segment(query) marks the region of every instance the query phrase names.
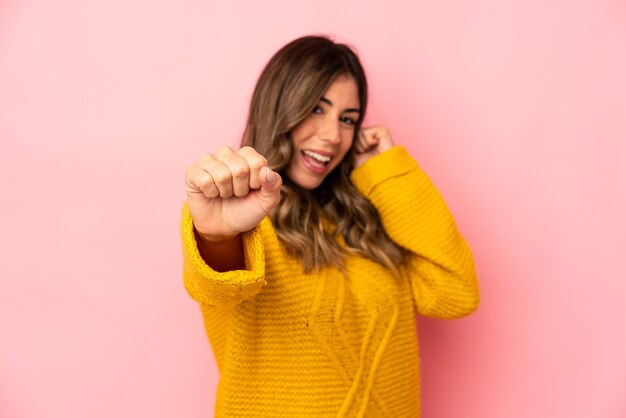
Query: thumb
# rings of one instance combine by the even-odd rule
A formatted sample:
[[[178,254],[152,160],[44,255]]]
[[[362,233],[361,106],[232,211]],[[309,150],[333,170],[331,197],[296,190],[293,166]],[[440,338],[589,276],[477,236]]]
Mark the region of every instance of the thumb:
[[[259,179],[261,187],[258,191],[258,195],[259,203],[264,210],[268,213],[277,205],[280,200],[280,194],[282,183],[282,179],[280,175],[267,167],[263,167],[260,171]]]

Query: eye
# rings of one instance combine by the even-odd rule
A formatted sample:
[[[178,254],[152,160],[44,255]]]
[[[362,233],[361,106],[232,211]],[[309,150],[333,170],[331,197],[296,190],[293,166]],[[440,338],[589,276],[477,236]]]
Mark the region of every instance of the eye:
[[[343,123],[347,125],[354,125],[356,124],[356,120],[352,119],[354,118],[346,117],[341,117],[340,120]]]
[[[322,110],[321,106],[317,105],[318,106],[315,106],[312,112],[313,113],[318,114],[322,114],[323,112],[323,108]]]

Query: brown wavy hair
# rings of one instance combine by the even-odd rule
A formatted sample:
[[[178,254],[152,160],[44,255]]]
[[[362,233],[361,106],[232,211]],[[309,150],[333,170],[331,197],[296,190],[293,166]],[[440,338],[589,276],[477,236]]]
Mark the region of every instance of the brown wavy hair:
[[[356,140],[366,110],[368,93],[366,76],[359,59],[350,47],[323,36],[306,36],[295,40],[282,47],[270,60],[259,77],[252,98],[242,144],[252,147],[267,158],[269,167],[283,176],[282,199],[269,216],[280,239],[302,262],[305,272],[332,264],[344,271],[344,257],[349,253],[360,254],[384,266],[396,275],[400,275],[400,267],[406,265],[410,253],[389,238],[382,225],[378,212],[368,199],[359,193],[350,180],[353,164]],[[312,112],[327,89],[336,78],[347,75],[354,78],[358,87],[361,112],[355,125],[353,146],[338,167],[333,170],[316,190],[305,190],[290,181],[285,171],[293,157],[292,130]],[[346,243],[345,247],[338,242],[340,235]]]

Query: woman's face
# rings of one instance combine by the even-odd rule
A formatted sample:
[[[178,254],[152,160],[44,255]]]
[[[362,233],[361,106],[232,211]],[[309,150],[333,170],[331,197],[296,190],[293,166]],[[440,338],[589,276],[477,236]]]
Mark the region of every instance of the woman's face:
[[[294,153],[292,161],[285,172],[293,182],[305,189],[311,190],[317,188],[328,174],[339,165],[351,147],[354,135],[355,126],[360,114],[359,95],[357,84],[352,76],[340,76],[332,82],[311,114],[292,130]]]

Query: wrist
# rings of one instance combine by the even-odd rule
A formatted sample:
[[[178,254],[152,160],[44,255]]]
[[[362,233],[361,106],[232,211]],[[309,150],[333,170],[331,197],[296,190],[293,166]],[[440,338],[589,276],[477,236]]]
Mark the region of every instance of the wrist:
[[[246,268],[245,263],[245,258],[243,250],[243,242],[242,235],[238,234],[233,236],[225,236],[203,235],[194,228],[198,251],[203,260],[213,269],[218,272],[223,272],[235,270],[242,270]]]
[[[221,235],[207,234],[200,232],[194,225],[194,235],[196,236],[196,240],[207,243],[218,243],[227,241],[231,241],[237,238],[239,234],[229,235]]]
[[[390,140],[388,141],[381,141],[377,149],[379,155],[393,148],[394,147],[394,143]]]

